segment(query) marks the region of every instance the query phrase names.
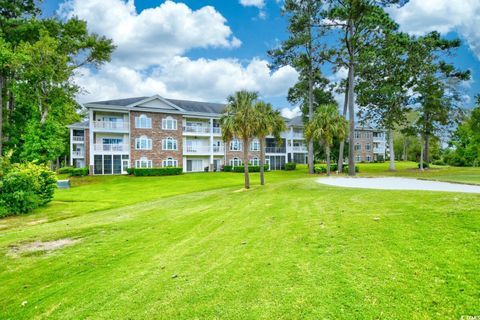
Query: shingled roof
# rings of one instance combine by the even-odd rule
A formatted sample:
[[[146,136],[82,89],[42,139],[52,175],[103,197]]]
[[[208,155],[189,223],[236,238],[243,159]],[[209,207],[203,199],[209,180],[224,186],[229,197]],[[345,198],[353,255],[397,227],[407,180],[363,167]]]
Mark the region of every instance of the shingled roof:
[[[213,113],[218,114],[222,113],[226,105],[225,104],[194,101],[185,100],[169,99],[164,99],[183,109],[187,111],[193,112],[204,113]]]

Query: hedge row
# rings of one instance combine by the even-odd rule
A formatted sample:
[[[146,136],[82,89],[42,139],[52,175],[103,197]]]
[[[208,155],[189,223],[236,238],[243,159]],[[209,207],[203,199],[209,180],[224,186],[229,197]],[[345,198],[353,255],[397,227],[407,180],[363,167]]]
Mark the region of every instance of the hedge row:
[[[58,172],[60,174],[68,174],[71,176],[85,176],[89,174],[89,170],[88,167],[80,168],[79,168],[67,166],[59,169]]]
[[[227,166],[227,165],[223,167],[223,171],[226,172],[232,172],[243,173],[245,169],[244,166]],[[248,167],[249,172],[260,172],[260,166],[256,166],[250,165]],[[265,164],[264,166],[264,170],[268,172],[269,168],[268,164]]]
[[[285,164],[285,170],[290,171],[295,170],[296,168],[296,163],[294,162],[289,162]]]
[[[128,174],[138,176],[158,176],[175,175],[179,175],[183,172],[181,167],[162,167],[160,168],[128,168],[127,171]]]
[[[314,168],[314,172],[317,173],[326,173],[327,171],[327,166],[325,165],[315,165]],[[338,166],[336,163],[332,163],[330,166],[330,168],[331,172],[335,172],[338,170]],[[343,167],[343,171],[344,173],[348,173],[348,165],[344,164]],[[359,170],[359,166],[355,166],[355,170],[358,174]]]

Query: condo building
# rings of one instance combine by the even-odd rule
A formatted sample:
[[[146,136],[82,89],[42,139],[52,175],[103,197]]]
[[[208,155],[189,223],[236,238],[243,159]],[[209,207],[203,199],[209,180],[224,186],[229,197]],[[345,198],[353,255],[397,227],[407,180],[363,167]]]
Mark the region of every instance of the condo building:
[[[354,152],[355,162],[364,162],[383,161],[385,160],[386,146],[386,131],[381,129],[377,129],[368,127],[356,127],[354,134]]]
[[[253,165],[258,165],[260,161],[260,142],[254,138],[248,146],[244,146],[238,138],[225,143],[222,138],[219,120],[225,104],[169,99],[156,95],[151,97],[142,97],[85,103],[88,114],[88,120],[70,125],[70,164],[76,167],[89,167],[91,174],[125,174],[128,167],[145,168],[175,166],[181,166],[185,172],[219,171],[224,165],[243,166],[243,148],[248,148],[248,162]],[[287,130],[281,134],[281,144],[272,137],[266,138],[266,162],[272,170],[283,169],[286,162],[307,163],[307,149],[303,133],[303,124],[300,117],[291,119],[286,119]]]

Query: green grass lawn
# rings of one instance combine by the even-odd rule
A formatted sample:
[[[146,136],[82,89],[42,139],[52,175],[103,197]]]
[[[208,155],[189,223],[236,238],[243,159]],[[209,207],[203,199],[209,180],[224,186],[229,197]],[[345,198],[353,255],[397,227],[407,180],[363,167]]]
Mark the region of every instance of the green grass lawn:
[[[266,187],[258,186],[258,174],[252,174],[253,186],[249,191],[242,190],[243,175],[234,173],[203,173],[169,177],[137,177],[114,176],[76,178],[71,190],[58,190],[51,204],[26,216],[0,219],[0,319],[344,319],[458,319],[463,315],[480,315],[480,194],[354,189],[332,187],[320,184],[302,168],[293,172],[268,172]],[[396,175],[480,184],[480,169],[437,168],[421,173],[414,169],[416,163],[398,163],[398,172],[388,173],[386,164],[360,164],[362,176]],[[79,240],[76,244],[53,251],[15,253],[13,248],[36,241],[46,241],[66,238]]]

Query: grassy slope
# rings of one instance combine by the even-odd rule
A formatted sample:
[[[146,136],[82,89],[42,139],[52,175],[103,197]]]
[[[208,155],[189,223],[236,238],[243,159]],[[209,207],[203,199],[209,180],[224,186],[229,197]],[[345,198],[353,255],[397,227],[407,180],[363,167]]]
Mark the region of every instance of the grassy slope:
[[[76,179],[74,189],[58,191],[54,202],[34,214],[1,220],[4,229],[0,233],[0,318],[106,318],[286,318],[388,318],[393,319],[458,318],[462,315],[480,315],[480,272],[478,266],[480,247],[480,196],[469,194],[388,191],[334,188],[318,184],[300,171],[267,173],[267,187],[256,186],[248,192],[239,191],[243,175],[234,173],[200,174],[156,178],[100,177]],[[15,259],[5,255],[10,245],[39,239],[44,240],[65,238],[81,238],[81,243],[49,254],[26,255]],[[385,175],[383,165],[361,165],[365,175]],[[456,177],[458,169],[443,169],[440,179]],[[479,169],[472,171],[473,182],[479,182]]]

